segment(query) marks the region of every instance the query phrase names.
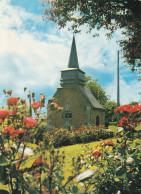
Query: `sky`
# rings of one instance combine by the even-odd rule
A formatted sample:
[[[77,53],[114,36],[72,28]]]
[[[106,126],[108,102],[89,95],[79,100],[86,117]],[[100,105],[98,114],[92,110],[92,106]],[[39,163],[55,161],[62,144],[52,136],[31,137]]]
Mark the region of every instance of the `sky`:
[[[59,30],[56,24],[50,22],[48,23],[42,19],[44,9],[41,5],[41,0],[0,0],[0,107],[5,106],[6,100],[3,90],[4,89],[8,90],[12,88],[14,97],[19,97],[26,98],[29,91],[34,92],[38,101],[41,93],[46,96],[46,105],[48,99],[52,97],[56,90],[56,88],[60,86],[60,71],[66,68],[68,63],[72,41],[73,33],[72,31],[68,31],[67,28]],[[95,38],[92,37],[92,33],[86,33],[86,27],[83,25],[81,33],[75,35],[79,65],[80,68],[88,75],[92,76],[93,79],[99,79],[98,83],[106,90],[108,95],[110,95],[110,99],[116,102],[117,93],[116,90],[117,80],[116,82],[117,74],[117,53],[118,47],[117,40],[122,39],[120,30],[116,31],[110,41],[106,39],[104,30],[100,30],[100,36]],[[141,95],[138,94],[141,92],[141,85],[135,73],[132,73],[123,63],[122,52],[120,52],[120,104],[126,104],[135,101],[141,101]],[[24,93],[24,87],[27,87],[27,91]]]

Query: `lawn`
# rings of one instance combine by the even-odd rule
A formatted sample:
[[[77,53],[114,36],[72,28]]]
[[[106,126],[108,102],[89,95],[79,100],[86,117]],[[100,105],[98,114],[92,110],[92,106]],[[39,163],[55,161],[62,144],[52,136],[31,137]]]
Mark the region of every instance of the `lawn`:
[[[85,143],[81,144],[77,144],[68,146],[65,146],[58,148],[60,152],[64,152],[63,151],[65,152],[65,164],[63,165],[68,166],[70,167],[72,162],[72,160],[73,156],[75,160],[76,158],[77,160],[77,158],[84,150],[86,146],[90,147],[92,146],[94,147],[100,143],[100,141],[96,141],[94,142],[87,143],[83,144]],[[105,141],[109,140],[113,139],[112,140],[115,144],[116,140],[115,138],[110,138],[112,139],[108,139]]]
[[[72,160],[73,156],[75,160],[81,153],[82,152],[84,151],[85,146],[94,146],[94,147],[98,144],[99,144],[100,141],[96,141],[94,142],[89,143],[83,144],[85,143],[81,144],[77,144],[68,146],[64,146],[60,148],[58,148],[60,152],[63,152],[64,150],[65,154],[65,164],[63,165],[68,166],[70,167],[72,162]]]

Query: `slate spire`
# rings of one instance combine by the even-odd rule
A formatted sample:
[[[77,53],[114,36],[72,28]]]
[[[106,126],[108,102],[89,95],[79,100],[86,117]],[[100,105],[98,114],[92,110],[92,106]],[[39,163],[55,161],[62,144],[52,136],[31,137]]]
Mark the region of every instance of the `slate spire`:
[[[71,49],[69,61],[68,66],[68,68],[79,68],[79,66],[77,54],[76,45],[75,41],[75,37],[73,34],[73,39]]]

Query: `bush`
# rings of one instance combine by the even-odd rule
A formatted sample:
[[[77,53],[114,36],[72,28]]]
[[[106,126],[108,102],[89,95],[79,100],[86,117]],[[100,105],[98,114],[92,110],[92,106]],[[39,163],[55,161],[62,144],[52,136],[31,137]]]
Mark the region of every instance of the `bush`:
[[[103,129],[102,127],[90,127],[88,128],[82,127],[78,129],[73,129],[70,131],[69,131],[66,129],[59,129],[51,130],[50,132],[46,132],[45,137],[47,142],[49,142],[51,139],[55,147],[65,146],[69,145],[73,145],[79,143],[87,143],[93,141],[97,141],[101,139],[105,139],[110,138],[114,136],[114,133],[112,131]]]
[[[117,122],[109,122],[109,125],[117,126]]]

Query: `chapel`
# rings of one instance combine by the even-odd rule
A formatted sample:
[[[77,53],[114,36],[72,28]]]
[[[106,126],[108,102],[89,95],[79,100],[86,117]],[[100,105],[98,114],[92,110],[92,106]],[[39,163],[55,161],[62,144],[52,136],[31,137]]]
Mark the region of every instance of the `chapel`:
[[[70,127],[74,128],[78,128],[82,126],[96,125],[96,126],[105,124],[105,110],[103,107],[97,100],[93,95],[85,83],[85,72],[84,72],[79,68],[79,64],[78,60],[75,40],[75,36],[73,36],[73,38],[70,55],[68,65],[66,69],[62,70],[61,71],[60,87],[57,88],[57,90],[52,98],[48,100],[47,110],[48,114],[47,124],[48,128],[67,128],[69,129]],[[60,110],[56,110],[49,108],[51,107],[50,105],[54,102],[60,106],[61,108]]]

